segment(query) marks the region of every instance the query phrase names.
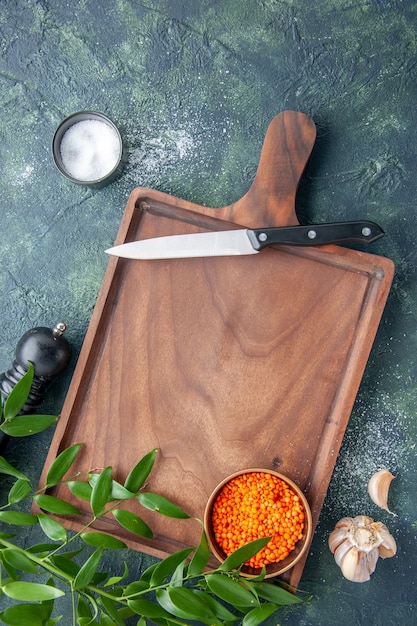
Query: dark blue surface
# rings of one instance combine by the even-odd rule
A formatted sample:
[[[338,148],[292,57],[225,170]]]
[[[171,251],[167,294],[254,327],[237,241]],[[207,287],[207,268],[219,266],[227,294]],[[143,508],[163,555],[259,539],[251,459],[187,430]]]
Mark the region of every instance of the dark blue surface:
[[[9,368],[17,340],[28,328],[66,321],[73,350],[71,365],[50,392],[44,410],[59,412],[92,312],[108,260],[103,251],[113,243],[129,193],[135,186],[147,186],[209,206],[224,206],[241,197],[252,182],[265,132],[270,120],[283,109],[301,110],[314,118],[319,136],[298,195],[297,210],[302,223],[370,219],[382,225],[387,235],[372,246],[372,252],[394,259],[396,276],[345,437],[300,586],[314,595],[311,604],[284,612],[278,623],[307,626],[415,624],[417,600],[415,581],[417,517],[416,488],[416,356],[417,350],[416,233],[416,119],[417,5],[411,0],[360,0],[356,3],[331,0],[190,1],[164,0],[71,1],[2,0],[0,15],[0,105],[1,295],[0,372]],[[81,109],[95,109],[108,115],[121,128],[128,160],[121,177],[105,189],[95,190],[70,184],[53,167],[50,145],[55,128],[64,117]],[[398,543],[398,555],[379,564],[370,582],[358,586],[343,579],[327,547],[327,537],[339,517],[366,513],[388,524]],[[30,439],[10,443],[7,459],[26,472],[40,473],[52,435],[50,431]],[[367,480],[379,468],[388,467],[396,476],[389,493],[393,517],[373,505],[366,492]],[[126,557],[140,566],[151,558],[133,554]],[[33,540],[30,529],[22,531],[22,542]]]

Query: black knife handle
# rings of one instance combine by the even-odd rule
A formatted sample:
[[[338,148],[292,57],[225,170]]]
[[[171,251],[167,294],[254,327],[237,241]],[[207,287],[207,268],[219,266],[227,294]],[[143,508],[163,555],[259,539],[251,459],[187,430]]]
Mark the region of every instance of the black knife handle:
[[[247,231],[251,242],[255,249],[259,250],[269,245],[276,244],[284,244],[293,245],[312,246],[344,242],[372,243],[384,236],[384,232],[380,226],[373,222],[367,221],[354,221],[350,222],[342,222],[303,226],[276,227],[272,228],[254,229]]]

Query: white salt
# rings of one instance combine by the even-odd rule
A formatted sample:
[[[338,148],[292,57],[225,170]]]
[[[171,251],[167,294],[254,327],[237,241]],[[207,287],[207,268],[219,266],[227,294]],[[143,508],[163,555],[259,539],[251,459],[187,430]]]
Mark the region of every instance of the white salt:
[[[115,129],[104,122],[97,120],[85,120],[74,124],[63,135],[60,147],[62,162],[68,174],[80,181],[93,181],[98,180],[110,173],[117,164],[120,154],[120,146],[119,137]]]

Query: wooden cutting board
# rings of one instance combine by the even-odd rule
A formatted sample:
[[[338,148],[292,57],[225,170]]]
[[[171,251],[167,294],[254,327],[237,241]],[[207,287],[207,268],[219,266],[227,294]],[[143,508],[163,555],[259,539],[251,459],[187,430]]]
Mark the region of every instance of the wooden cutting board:
[[[257,466],[279,470],[300,485],[308,499],[316,525],[347,424],[391,284],[394,270],[392,260],[331,244],[322,248],[278,246],[252,256],[146,261],[111,258],[41,478],[43,484],[48,466],[63,449],[78,441],[86,443],[74,469],[82,471],[113,465],[115,478],[120,482],[143,455],[157,446],[160,452],[147,489],[165,495],[195,517],[202,519],[206,501],[215,485],[235,470]],[[129,198],[115,244],[155,236],[232,228],[237,224],[249,227],[298,225],[295,209],[295,193],[315,140],[315,125],[306,115],[287,110],[274,118],[267,131],[255,180],[246,195],[234,204],[218,209],[208,208],[146,188],[134,188]],[[108,517],[96,527],[113,534],[137,549],[161,557],[199,541],[200,525],[194,520],[171,520],[149,512],[143,515],[155,532],[154,541],[141,540],[121,529]],[[304,560],[282,577],[297,587],[304,566]],[[67,518],[66,525],[77,531],[90,517],[86,508],[81,521]],[[51,492],[54,496],[68,497],[61,486]]]

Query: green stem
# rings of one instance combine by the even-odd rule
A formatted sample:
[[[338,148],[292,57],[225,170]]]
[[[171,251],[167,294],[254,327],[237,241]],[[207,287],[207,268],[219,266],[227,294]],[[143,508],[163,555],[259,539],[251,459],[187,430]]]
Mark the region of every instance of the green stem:
[[[70,587],[73,607],[73,614],[75,615],[75,592],[73,588],[73,578],[71,575],[67,574],[45,559],[51,555],[43,559],[21,548],[6,540],[2,539],[1,538],[0,543],[3,547],[12,549],[19,552],[28,558],[34,563],[59,579]],[[89,584],[83,591],[87,590],[96,593],[113,601],[121,599],[100,588]],[[126,602],[120,602],[127,606],[127,602],[128,597],[122,597]]]
[[[63,480],[56,484],[50,484],[52,485],[47,484],[46,483],[44,487],[38,489],[36,493],[37,494],[42,492],[46,492],[47,490],[57,486],[63,485],[75,480],[76,479],[80,477],[83,477],[88,478],[88,476],[90,472],[84,472],[78,471],[77,473]]]
[[[124,604],[126,602],[121,602],[121,600],[126,601],[135,597],[145,595],[151,592],[155,592],[159,590],[164,590],[170,587],[170,581],[166,582],[157,586],[147,588],[129,595],[117,596],[107,592],[102,588],[90,585],[87,586],[86,589],[111,600],[120,602],[120,604]],[[204,572],[204,574],[191,576],[186,576],[182,578],[182,584],[191,580],[195,578],[200,578],[212,574],[216,573],[219,569],[215,569]]]
[[[0,539],[0,545],[14,550],[19,552],[29,559],[34,563],[59,578],[64,582],[70,585],[73,579],[72,577],[56,567],[53,564],[46,560],[49,557],[42,558],[38,557],[26,550],[19,547],[8,541],[4,539]]]
[[[75,593],[71,584],[71,596],[72,616],[72,625],[75,626],[76,626],[76,614],[75,597]]]
[[[99,516],[95,516],[86,524],[78,531],[72,536],[64,542],[57,546],[57,548],[47,555],[48,557],[52,556],[68,545],[77,538],[95,523],[96,521],[116,508],[126,500],[119,500],[114,502],[111,506],[100,515]],[[137,493],[131,497],[136,497]]]

